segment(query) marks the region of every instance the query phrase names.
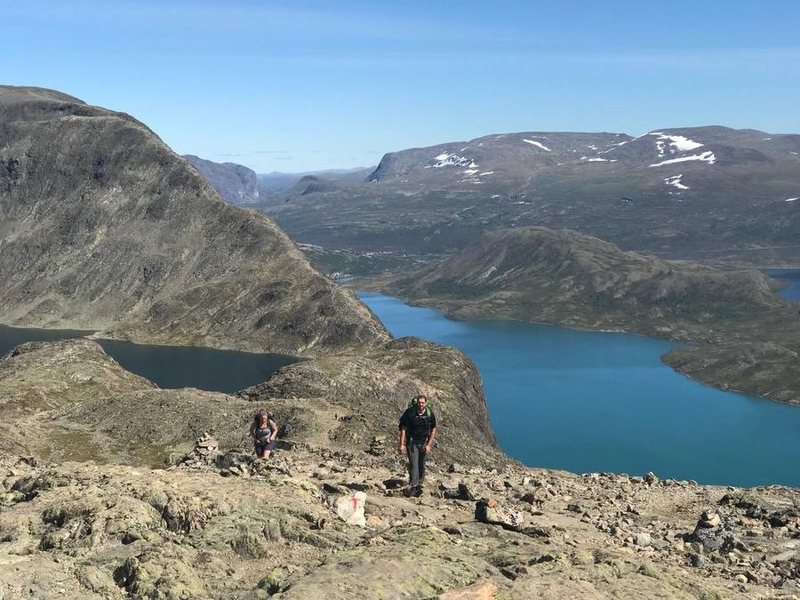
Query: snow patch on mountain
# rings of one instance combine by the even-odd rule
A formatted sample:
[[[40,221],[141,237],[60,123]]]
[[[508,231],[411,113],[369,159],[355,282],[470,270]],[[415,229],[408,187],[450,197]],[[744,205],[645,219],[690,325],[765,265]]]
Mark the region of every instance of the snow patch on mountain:
[[[784,201],[786,202],[792,202],[797,201],[800,197],[792,197],[794,198],[789,198]]]
[[[665,184],[673,186],[681,190],[685,190],[689,189],[689,187],[681,183],[682,173],[674,176],[668,177],[664,179]]]
[[[647,135],[657,136],[656,145],[659,157],[665,156],[667,152],[674,154],[677,152],[682,152],[691,151],[704,145],[694,141],[684,136],[666,134],[662,132],[651,132]]]
[[[598,152],[598,154],[605,154],[614,150],[628,143],[628,140],[626,140],[621,142],[612,144],[609,145],[608,149]]]
[[[461,167],[466,167],[469,169],[475,169],[479,167],[472,159],[454,154],[446,153],[447,152],[440,154],[433,159],[438,162],[431,165],[427,165],[423,168],[440,168],[452,166]]]
[[[548,152],[551,152],[551,149],[545,146],[541,143],[537,141],[525,138],[523,138],[523,141],[530,144],[540,148],[541,149]]]
[[[665,165],[680,163],[682,162],[697,161],[705,162],[713,165],[716,161],[716,155],[711,151],[707,151],[698,155],[676,158],[663,161],[649,165],[649,167],[657,167]]]

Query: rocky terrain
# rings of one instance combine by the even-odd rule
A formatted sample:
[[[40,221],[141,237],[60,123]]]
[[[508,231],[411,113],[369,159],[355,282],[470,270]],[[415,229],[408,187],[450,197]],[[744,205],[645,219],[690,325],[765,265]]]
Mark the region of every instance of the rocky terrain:
[[[182,156],[193,165],[197,170],[225,200],[232,204],[252,204],[260,201],[262,193],[258,178],[255,172],[244,166],[229,162],[223,163],[218,163],[192,155]]]
[[[620,250],[612,244],[571,231],[521,227],[484,234],[464,250],[442,262],[400,277],[359,282],[360,287],[377,289],[421,305],[434,307],[457,319],[498,318],[557,324],[580,329],[621,330],[674,340],[696,342],[698,346],[677,349],[664,357],[668,363],[682,372],[715,386],[800,405],[800,381],[797,374],[800,332],[800,315],[795,304],[781,299],[772,292],[775,283],[757,271],[722,271],[683,261],[669,261]]]
[[[266,383],[233,396],[190,390],[161,390],[120,368],[89,340],[28,343],[0,359],[1,420],[15,435],[15,444],[3,446],[0,498],[0,597],[187,599],[304,598],[604,598],[608,597],[797,598],[800,594],[800,492],[775,486],[747,490],[699,485],[690,481],[661,480],[655,475],[574,474],[521,467],[494,449],[489,438],[463,439],[454,435],[451,414],[460,414],[451,397],[479,384],[458,352],[405,338],[390,344],[370,358],[382,368],[374,372],[366,361],[347,369],[325,357],[309,369],[294,365]],[[426,390],[445,414],[422,496],[403,497],[404,461],[394,453],[395,429],[390,417],[409,390]],[[280,446],[270,461],[253,460],[244,433],[255,407],[268,406],[281,425]],[[380,375],[387,366],[402,376],[402,383]],[[426,371],[418,359],[425,354],[435,363]],[[486,415],[479,402],[469,407],[474,416]],[[400,349],[418,354],[410,361]]]
[[[368,182],[309,181],[269,197],[261,207],[298,242],[315,246],[317,259],[334,271],[346,268],[358,275],[405,270],[425,260],[458,252],[483,232],[521,226],[567,228],[604,239],[622,248],[673,259],[688,259],[721,264],[770,265],[799,265],[797,240],[800,235],[800,135],[781,135],[719,127],[699,127],[653,131],[636,138],[620,133],[527,132],[497,135],[386,154]]]
[[[182,344],[278,353],[322,353],[380,343],[390,339],[381,324],[356,298],[311,267],[295,244],[262,213],[227,205],[187,161],[174,153],[144,125],[127,115],[88,105],[64,94],[43,89],[2,86],[0,92],[0,257],[0,319],[7,325],[98,330],[104,335],[140,342]]]

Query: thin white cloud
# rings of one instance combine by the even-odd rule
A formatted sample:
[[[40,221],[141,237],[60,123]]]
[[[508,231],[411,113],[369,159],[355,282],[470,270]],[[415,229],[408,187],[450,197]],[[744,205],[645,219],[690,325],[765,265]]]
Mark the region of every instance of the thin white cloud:
[[[222,33],[261,34],[275,36],[281,39],[292,38],[296,44],[307,38],[338,39],[353,42],[361,40],[390,40],[413,42],[430,42],[439,44],[515,38],[511,31],[503,31],[473,24],[455,17],[448,22],[422,17],[405,17],[402,12],[350,9],[338,5],[322,8],[309,8],[271,5],[270,3],[191,1],[120,0],[106,4],[98,11],[96,0],[77,0],[67,3],[50,0],[41,0],[25,6],[11,5],[3,10],[3,20],[15,19],[33,23],[58,23],[92,27],[104,25],[129,31],[139,30],[148,31],[177,27],[180,31],[196,37],[199,32]]]
[[[663,49],[646,45],[623,51],[597,41],[595,46],[581,51],[564,51],[563,41],[550,31],[536,31],[533,25],[510,24],[501,28],[455,15],[446,20],[432,16],[405,16],[409,12],[384,8],[366,11],[333,4],[329,7],[308,8],[238,0],[226,3],[206,1],[119,0],[97,9],[97,0],[76,0],[69,3],[41,0],[30,4],[12,3],[3,9],[3,26],[20,26],[35,33],[55,26],[62,31],[113,32],[120,38],[142,41],[143,50],[163,57],[166,47],[171,57],[194,59],[201,56],[224,60],[250,60],[286,67],[314,66],[336,68],[410,67],[429,68],[494,68],[499,64],[525,66],[584,66],[642,69],[742,70],[747,69],[800,70],[800,46],[735,48],[705,48]]]

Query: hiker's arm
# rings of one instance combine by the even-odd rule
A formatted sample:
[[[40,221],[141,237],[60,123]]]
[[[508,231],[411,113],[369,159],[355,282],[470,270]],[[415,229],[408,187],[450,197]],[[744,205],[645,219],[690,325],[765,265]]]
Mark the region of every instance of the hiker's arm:
[[[436,427],[433,427],[430,432],[429,436],[424,448],[425,452],[429,452],[430,451],[436,435]]]
[[[277,440],[278,430],[277,423],[273,421],[271,430],[272,436],[271,434],[271,439],[273,442],[276,438]]]
[[[406,448],[406,431],[405,427],[401,427],[400,429],[398,451],[401,454],[405,452]]]

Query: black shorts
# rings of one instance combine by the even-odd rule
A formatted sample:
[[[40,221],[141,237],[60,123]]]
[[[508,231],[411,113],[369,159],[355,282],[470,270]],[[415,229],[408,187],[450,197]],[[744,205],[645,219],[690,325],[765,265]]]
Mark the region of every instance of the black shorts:
[[[262,454],[266,451],[270,451],[274,450],[275,445],[275,441],[274,440],[267,442],[262,444],[257,442],[255,444],[255,448],[256,454],[260,456]]]

